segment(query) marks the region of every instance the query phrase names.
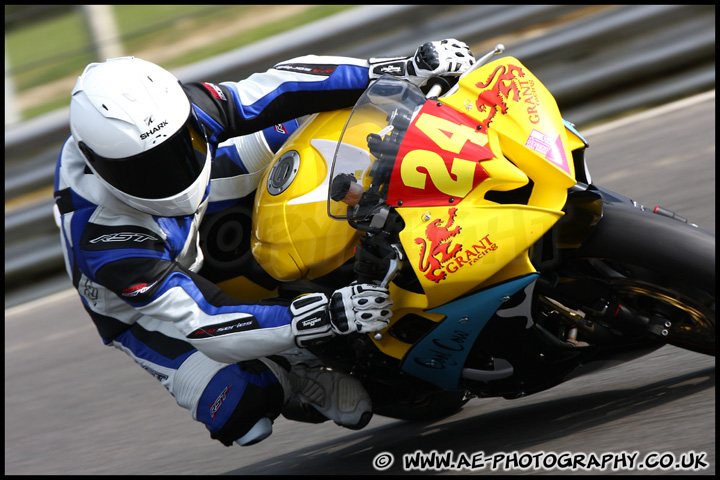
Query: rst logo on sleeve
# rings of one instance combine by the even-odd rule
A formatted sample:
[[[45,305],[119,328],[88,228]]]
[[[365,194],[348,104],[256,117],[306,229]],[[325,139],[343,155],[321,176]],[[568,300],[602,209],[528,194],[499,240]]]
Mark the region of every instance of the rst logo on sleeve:
[[[89,251],[97,251],[117,249],[147,249],[161,251],[164,249],[165,241],[161,235],[146,228],[132,225],[116,226],[99,225],[94,223],[88,223],[81,240],[82,248]]]
[[[132,242],[139,243],[147,241],[154,241],[159,239],[149,234],[129,232],[120,232],[118,233],[114,233],[102,235],[99,237],[89,240],[90,243],[101,243],[118,242]]]

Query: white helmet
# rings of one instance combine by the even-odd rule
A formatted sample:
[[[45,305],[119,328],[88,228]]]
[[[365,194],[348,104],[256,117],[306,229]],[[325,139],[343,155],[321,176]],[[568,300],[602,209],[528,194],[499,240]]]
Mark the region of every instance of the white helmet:
[[[108,189],[123,202],[143,212],[166,217],[190,215],[196,212],[203,200],[209,183],[211,166],[210,152],[204,132],[188,99],[177,78],[159,66],[133,57],[122,57],[88,65],[73,88],[70,109],[70,126],[72,135],[86,159],[86,163]]]

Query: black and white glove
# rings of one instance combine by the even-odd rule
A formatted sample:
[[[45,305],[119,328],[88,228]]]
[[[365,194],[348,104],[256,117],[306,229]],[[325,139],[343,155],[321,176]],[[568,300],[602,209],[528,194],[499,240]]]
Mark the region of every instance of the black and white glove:
[[[386,288],[371,284],[356,284],[336,290],[329,299],[324,293],[316,293],[303,295],[295,299],[290,306],[290,311],[293,317],[292,322],[292,328],[297,346],[304,348],[328,341],[337,334],[343,335],[355,332],[362,333],[376,332],[388,326],[392,311],[393,302]]]
[[[475,59],[466,43],[455,39],[447,39],[438,41],[428,42],[419,47],[412,57],[374,58],[369,59],[371,81],[385,75],[400,76],[419,86],[423,86],[430,78],[442,76],[460,76],[474,64]]]

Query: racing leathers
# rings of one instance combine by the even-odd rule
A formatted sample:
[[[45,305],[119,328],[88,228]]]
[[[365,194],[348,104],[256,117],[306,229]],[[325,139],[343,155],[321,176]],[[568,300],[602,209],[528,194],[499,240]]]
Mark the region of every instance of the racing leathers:
[[[187,83],[183,87],[205,131],[213,156],[211,180],[199,211],[186,217],[156,217],[133,209],[112,196],[85,165],[83,155],[71,136],[64,144],[57,165],[55,184],[55,212],[64,252],[67,271],[103,342],[122,350],[158,379],[195,419],[205,424],[213,437],[227,446],[247,432],[260,418],[279,416],[284,395],[275,375],[258,359],[295,348],[288,305],[277,302],[244,303],[227,296],[218,286],[198,274],[203,264],[199,231],[204,215],[229,208],[253,191],[271,155],[297,126],[296,119],[308,114],[352,106],[370,81],[368,61],[341,57],[304,56],[290,60],[239,82],[207,83]],[[238,150],[237,146],[250,144],[261,147]]]

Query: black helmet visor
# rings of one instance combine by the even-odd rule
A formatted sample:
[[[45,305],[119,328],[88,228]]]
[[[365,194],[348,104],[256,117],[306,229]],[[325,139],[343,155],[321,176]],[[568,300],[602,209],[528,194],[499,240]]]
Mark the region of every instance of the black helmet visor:
[[[157,199],[170,197],[182,192],[194,183],[202,171],[206,161],[208,148],[203,129],[192,109],[183,127],[169,138],[150,150],[130,157],[120,158],[107,158],[97,154],[81,141],[79,147],[94,169],[105,181],[122,192],[135,197],[149,199]]]

